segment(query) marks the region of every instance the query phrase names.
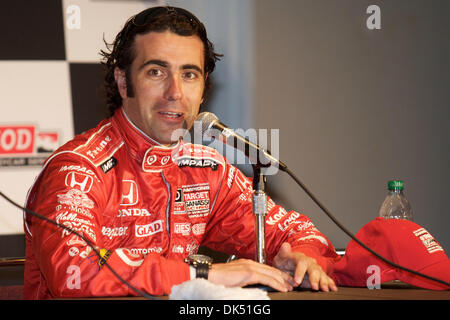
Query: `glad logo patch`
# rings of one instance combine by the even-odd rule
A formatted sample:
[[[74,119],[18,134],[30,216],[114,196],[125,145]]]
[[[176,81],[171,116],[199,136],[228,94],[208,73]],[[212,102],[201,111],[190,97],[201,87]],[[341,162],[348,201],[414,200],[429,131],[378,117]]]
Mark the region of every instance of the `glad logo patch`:
[[[146,237],[163,231],[163,221],[161,220],[157,220],[147,225],[135,225],[135,236],[138,237]]]

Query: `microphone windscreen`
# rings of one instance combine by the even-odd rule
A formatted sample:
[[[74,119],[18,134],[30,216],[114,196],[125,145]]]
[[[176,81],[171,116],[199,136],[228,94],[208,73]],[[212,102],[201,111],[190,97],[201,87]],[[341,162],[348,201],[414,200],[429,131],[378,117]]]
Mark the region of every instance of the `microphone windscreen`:
[[[217,121],[219,120],[217,116],[214,114],[210,112],[202,112],[196,117],[195,121],[198,121],[202,123],[201,130],[202,128],[202,133],[205,133],[210,127],[212,123]]]

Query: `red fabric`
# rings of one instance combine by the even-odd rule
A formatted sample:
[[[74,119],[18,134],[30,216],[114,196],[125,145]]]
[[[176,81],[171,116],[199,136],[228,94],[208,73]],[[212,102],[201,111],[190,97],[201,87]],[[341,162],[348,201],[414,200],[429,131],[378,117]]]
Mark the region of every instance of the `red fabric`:
[[[43,170],[30,191],[27,201],[27,207],[81,233],[97,246],[104,256],[100,261],[85,243],[78,237],[27,214],[24,225],[26,237],[25,298],[32,299],[59,297],[120,296],[135,295],[103,266],[104,259],[125,279],[139,289],[155,295],[169,294],[171,287],[190,279],[189,266],[182,260],[202,246],[241,257],[254,258],[254,216],[252,212],[252,182],[212,148],[181,142],[171,148],[158,145],[135,127],[120,108],[111,119],[106,119],[95,128],[75,138],[56,151],[46,162]],[[294,250],[306,250],[317,259],[326,271],[337,256],[332,244],[319,232],[305,215],[292,211],[288,212],[270,200],[266,227],[267,257],[270,264],[284,240],[290,242]]]
[[[443,249],[430,233],[419,225],[409,220],[397,219],[386,219],[378,217],[367,224],[355,235],[360,241],[385,258],[401,266],[450,283],[450,261]],[[355,242],[351,240],[342,259],[333,266],[334,271],[333,276],[338,285],[362,287],[366,286],[368,278],[373,274],[373,269],[367,269],[371,266],[379,267],[380,275],[380,284],[394,280],[399,280],[417,287],[436,290],[446,290],[450,288],[442,284],[394,267],[382,261]]]

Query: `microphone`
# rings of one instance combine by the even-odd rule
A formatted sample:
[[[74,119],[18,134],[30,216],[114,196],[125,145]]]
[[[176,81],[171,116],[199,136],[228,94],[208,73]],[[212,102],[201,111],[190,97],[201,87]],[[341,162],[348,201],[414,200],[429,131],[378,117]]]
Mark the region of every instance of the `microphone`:
[[[286,171],[287,167],[284,163],[272,156],[269,151],[264,149],[258,145],[251,142],[234,131],[219,121],[218,117],[214,114],[210,112],[202,112],[196,117],[195,122],[201,122],[201,126],[194,126],[194,134],[202,136],[205,134],[224,143],[229,145],[238,150],[242,151],[252,164],[261,167],[278,166],[281,170]]]

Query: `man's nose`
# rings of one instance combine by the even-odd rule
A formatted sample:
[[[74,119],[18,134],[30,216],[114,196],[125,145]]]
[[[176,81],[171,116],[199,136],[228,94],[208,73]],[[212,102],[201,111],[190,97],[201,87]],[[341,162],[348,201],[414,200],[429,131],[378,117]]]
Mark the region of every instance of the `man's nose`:
[[[165,91],[164,98],[170,101],[180,100],[183,96],[182,84],[181,79],[176,76],[173,75],[168,78],[167,86]]]

